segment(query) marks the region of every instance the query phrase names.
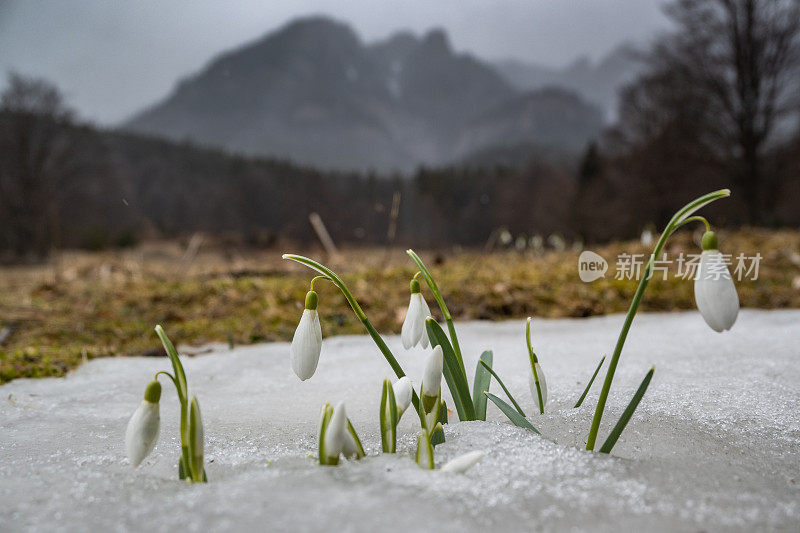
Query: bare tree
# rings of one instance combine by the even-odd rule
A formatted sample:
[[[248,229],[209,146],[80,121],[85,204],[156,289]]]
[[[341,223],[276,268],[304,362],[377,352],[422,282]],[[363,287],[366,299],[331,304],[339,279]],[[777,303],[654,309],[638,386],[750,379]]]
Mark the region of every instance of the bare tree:
[[[796,121],[797,99],[800,94],[800,2],[796,0],[677,0],[667,6],[666,11],[678,29],[656,43],[647,58],[650,70],[625,91],[620,115],[630,136],[650,138],[661,134],[666,124],[681,122],[695,130],[692,139],[713,156],[735,162],[733,181],[746,198],[749,222],[756,223],[763,221],[763,183],[762,154],[781,126],[789,126],[791,113]]]
[[[45,255],[51,247],[58,244],[58,198],[63,185],[65,161],[70,157],[70,140],[64,133],[64,126],[71,122],[71,113],[66,107],[58,89],[44,80],[29,78],[13,73],[8,77],[8,85],[0,96],[0,212],[3,219],[2,241],[19,256],[33,252],[40,256]]]

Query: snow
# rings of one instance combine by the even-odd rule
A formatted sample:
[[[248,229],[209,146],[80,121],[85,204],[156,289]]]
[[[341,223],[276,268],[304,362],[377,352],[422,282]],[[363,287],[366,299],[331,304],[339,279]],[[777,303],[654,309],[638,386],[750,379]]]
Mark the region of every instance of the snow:
[[[423,471],[412,460],[418,423],[410,410],[400,422],[397,456],[380,455],[378,411],[382,379],[392,373],[368,336],[326,338],[316,375],[303,383],[291,372],[288,343],[263,344],[184,359],[190,388],[199,397],[205,423],[208,484],[187,485],[176,479],[178,408],[173,387],[166,379],[161,402],[162,434],[154,452],[135,470],[126,462],[124,448],[125,427],[155,371],[170,369],[166,358],[113,358],[94,360],[64,378],[15,381],[0,387],[0,517],[3,530],[188,531],[373,531],[380,526],[389,531],[622,530],[799,530],[800,518],[800,311],[742,311],[733,330],[720,335],[710,330],[697,312],[637,316],[618,368],[598,442],[602,441],[651,365],[657,366],[651,386],[611,456],[582,451],[605,367],[580,410],[572,408],[602,354],[612,351],[623,317],[619,315],[586,319],[534,320],[533,342],[550,387],[546,415],[536,415],[527,385],[528,359],[524,344],[524,321],[457,323],[470,381],[481,350],[493,348],[495,367],[544,437],[511,425],[490,402],[487,422],[453,423],[445,427],[447,442],[436,449],[436,467],[463,453],[481,449],[487,455],[465,474]],[[316,449],[316,426],[320,404],[343,400],[370,457],[335,467],[319,467],[310,456]],[[420,348],[405,352],[397,335],[386,341],[418,386],[426,356]],[[493,380],[492,392],[505,397]]]

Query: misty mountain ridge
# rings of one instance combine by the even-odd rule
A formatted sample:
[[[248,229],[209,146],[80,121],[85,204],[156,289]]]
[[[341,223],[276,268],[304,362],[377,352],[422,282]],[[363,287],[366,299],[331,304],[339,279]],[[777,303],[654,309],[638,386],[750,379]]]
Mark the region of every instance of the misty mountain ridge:
[[[280,157],[325,168],[348,170],[410,171],[420,165],[442,165],[466,159],[470,153],[492,147],[530,144],[579,151],[602,127],[602,112],[570,90],[551,88],[528,91],[513,86],[494,67],[468,54],[455,54],[444,31],[435,29],[421,37],[403,31],[379,42],[364,44],[348,25],[320,16],[296,20],[259,40],[223,54],[198,73],[181,81],[166,99],[132,118],[123,126],[137,132],[220,147],[242,154]]]
[[[554,86],[565,88],[575,92],[589,102],[598,106],[602,109],[607,122],[612,122],[616,116],[617,98],[618,90],[625,84],[633,80],[643,67],[637,59],[638,49],[633,44],[625,43],[615,48],[601,59],[593,63],[588,57],[581,57],[563,68],[549,67],[512,59],[502,60],[494,62],[495,69],[506,81],[518,90],[534,90]]]

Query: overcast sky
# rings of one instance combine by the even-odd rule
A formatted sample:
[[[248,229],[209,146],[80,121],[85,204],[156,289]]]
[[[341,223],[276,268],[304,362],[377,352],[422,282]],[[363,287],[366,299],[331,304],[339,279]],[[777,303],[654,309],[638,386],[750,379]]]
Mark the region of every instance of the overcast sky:
[[[0,0],[0,74],[13,69],[24,74],[43,76],[57,83],[83,118],[111,125],[166,95],[177,79],[196,71],[220,52],[257,38],[296,17],[313,14],[327,14],[351,24],[364,41],[373,41],[405,28],[419,34],[435,26],[446,29],[455,48],[488,59],[511,57],[549,65],[563,65],[585,54],[595,60],[623,41],[645,42],[668,25],[660,9],[663,0],[308,0],[15,0]]]

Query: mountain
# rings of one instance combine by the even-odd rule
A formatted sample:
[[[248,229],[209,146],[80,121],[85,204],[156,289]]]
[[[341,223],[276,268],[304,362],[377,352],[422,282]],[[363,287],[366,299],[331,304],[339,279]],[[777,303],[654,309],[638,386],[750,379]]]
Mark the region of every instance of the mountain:
[[[560,144],[578,148],[599,131],[598,111],[575,95],[562,90],[524,92],[511,85],[492,66],[469,55],[454,52],[444,31],[436,29],[421,37],[401,32],[383,41],[365,45],[348,25],[321,16],[297,20],[257,41],[219,56],[200,72],[181,81],[167,98],[132,118],[123,126],[131,131],[225,148],[238,153],[286,158],[301,163],[342,170],[363,169],[408,171],[422,164],[437,165],[460,160],[474,150],[507,143]],[[558,103],[557,113],[544,110],[551,103]]]
[[[513,146],[524,142],[528,139],[538,139],[537,145],[544,148],[560,148],[570,151],[578,151],[585,147],[586,138],[574,135],[577,130],[597,134],[602,126],[602,115],[597,108],[585,102],[574,93],[567,92],[557,88],[547,88],[541,90],[528,92],[506,100],[482,113],[468,122],[459,134],[455,149],[459,153],[467,153],[474,152],[493,145],[504,146]]]
[[[583,98],[601,108],[607,121],[612,121],[616,114],[617,100],[617,91],[626,83],[632,80],[642,68],[636,59],[637,51],[633,45],[625,44],[616,48],[598,62],[594,63],[584,57],[563,68],[555,68],[522,62],[517,60],[504,60],[496,62],[494,66],[497,72],[510,84],[518,90],[533,90],[553,86],[565,88],[576,92]]]

